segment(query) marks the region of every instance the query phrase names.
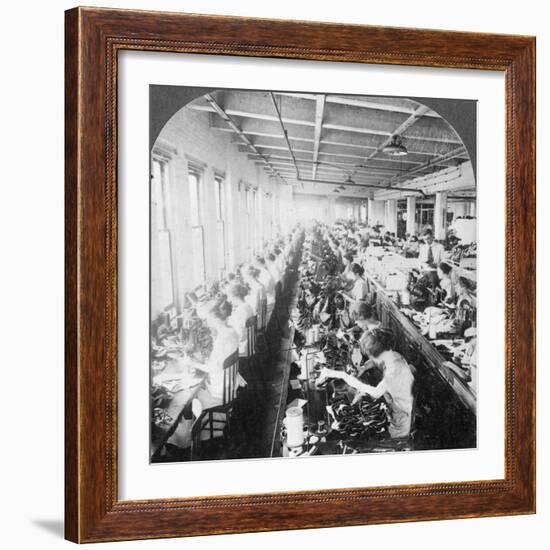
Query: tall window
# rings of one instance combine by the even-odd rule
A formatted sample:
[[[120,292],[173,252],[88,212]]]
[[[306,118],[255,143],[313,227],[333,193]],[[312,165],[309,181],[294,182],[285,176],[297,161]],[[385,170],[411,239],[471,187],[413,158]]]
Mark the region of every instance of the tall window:
[[[174,305],[174,285],[173,262],[171,248],[171,237],[168,222],[168,210],[169,200],[168,191],[169,175],[168,162],[155,156],[152,160],[151,189],[151,250],[152,254],[151,271],[153,290],[153,298],[152,305],[155,312],[159,312]]]
[[[251,214],[251,192],[248,184],[245,188],[245,230],[246,252],[247,260],[251,259],[253,255],[253,250],[251,238],[252,225]]]
[[[258,192],[255,188],[252,192],[251,209],[251,216],[252,232],[251,237],[253,245],[253,250],[254,254],[259,253],[259,245],[258,241],[259,231],[258,225],[260,222],[258,215]]]
[[[204,283],[206,278],[205,267],[205,245],[202,204],[203,205],[203,173],[197,169],[190,167],[188,172],[190,213],[192,240],[192,258],[193,266],[194,284],[197,285]]]
[[[226,268],[226,250],[227,250],[225,221],[226,211],[226,198],[225,181],[223,177],[217,174],[214,179],[215,187],[216,222],[217,242],[217,266],[222,275]]]

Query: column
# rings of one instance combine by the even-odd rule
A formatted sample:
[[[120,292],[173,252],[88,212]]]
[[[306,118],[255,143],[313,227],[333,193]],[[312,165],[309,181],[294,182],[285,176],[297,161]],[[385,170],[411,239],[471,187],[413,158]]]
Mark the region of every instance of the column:
[[[372,226],[385,223],[385,205],[384,201],[380,200],[368,199],[368,209],[367,213],[368,219],[368,225]]]
[[[416,233],[416,196],[407,196],[407,212],[406,229],[406,233],[412,234]]]
[[[397,199],[386,199],[385,222],[385,226],[386,230],[393,233],[397,233]]]
[[[447,208],[447,191],[436,192],[435,198],[434,213],[434,238],[437,240],[444,240],[446,235],[446,230],[447,222],[446,218]]]

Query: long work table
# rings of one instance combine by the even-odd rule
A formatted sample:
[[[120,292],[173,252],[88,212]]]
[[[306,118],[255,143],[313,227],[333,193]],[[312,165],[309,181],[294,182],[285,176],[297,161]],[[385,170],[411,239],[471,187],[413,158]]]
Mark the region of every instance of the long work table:
[[[376,288],[376,301],[379,318],[383,325],[389,327],[398,332],[397,337],[405,338],[410,345],[416,349],[427,363],[445,383],[449,385],[463,404],[475,414],[477,398],[474,389],[464,382],[458,375],[445,365],[446,360],[426,337],[422,335],[418,328],[399,308],[392,298],[387,294],[385,290],[376,280],[369,278],[369,282]]]

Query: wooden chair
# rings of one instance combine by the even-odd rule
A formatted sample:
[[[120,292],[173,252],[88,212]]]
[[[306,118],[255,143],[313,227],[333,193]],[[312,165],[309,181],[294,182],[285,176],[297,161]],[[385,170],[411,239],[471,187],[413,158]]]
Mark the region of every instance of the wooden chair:
[[[203,409],[202,404],[198,398],[194,398],[192,402],[192,407],[193,422],[191,432],[191,444],[189,460],[192,461],[196,459],[200,454],[200,448],[201,440],[200,435],[202,431],[202,427]]]
[[[276,294],[275,305],[273,310],[272,317],[270,323],[270,331],[274,331],[283,336],[283,328],[284,324],[282,320],[288,312],[285,309],[286,302],[282,289],[282,283],[278,282],[276,286]]]
[[[247,320],[246,325],[248,340],[248,344],[246,356],[241,356],[241,364],[243,376],[249,384],[250,388],[260,394],[260,390],[265,390],[265,376],[257,357],[257,320],[255,315]]]
[[[200,425],[198,438],[204,430],[210,431],[210,438],[213,439],[215,430],[223,430],[225,427],[230,428],[231,415],[238,388],[237,381],[239,370],[239,351],[237,350],[224,360],[223,369],[223,396],[221,404],[204,410],[198,421]],[[225,414],[225,420],[213,418],[216,413]]]
[[[245,326],[247,333],[247,347],[246,356],[248,359],[248,361],[255,360],[256,350],[257,324],[257,316],[253,314],[246,322]]]

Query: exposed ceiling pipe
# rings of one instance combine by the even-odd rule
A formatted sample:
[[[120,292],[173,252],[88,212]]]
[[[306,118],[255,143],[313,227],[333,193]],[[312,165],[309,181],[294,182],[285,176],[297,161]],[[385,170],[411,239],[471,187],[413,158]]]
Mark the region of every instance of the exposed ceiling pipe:
[[[270,95],[280,123],[287,146],[293,162],[296,174],[297,179],[300,180],[300,174],[294,153],[291,146],[290,141],[288,137],[288,133],[285,127],[283,122],[281,113],[275,97],[272,91]]]
[[[255,154],[257,154],[269,169],[270,173],[280,178],[285,184],[287,183],[284,177],[274,168],[266,157],[256,148],[252,142],[232,119],[216,101],[211,94],[205,94],[205,98],[216,112],[230,127],[248,147],[252,149]]]
[[[403,187],[381,185],[371,184],[361,184],[353,182],[323,180],[315,179],[299,178],[298,181],[300,182],[317,183],[331,185],[344,185],[350,188],[364,188],[375,189],[384,191],[389,190],[403,191],[421,194],[423,196],[427,196],[422,189]]]
[[[325,104],[326,97],[323,93],[315,96],[315,125],[314,136],[313,155],[312,178],[316,179],[317,176],[318,160],[320,145]]]
[[[430,160],[399,175],[394,176],[386,181],[395,181],[403,178],[407,178],[411,175],[423,170],[432,166],[436,166],[453,159],[465,153],[466,151],[465,146],[461,146],[456,149]]]

